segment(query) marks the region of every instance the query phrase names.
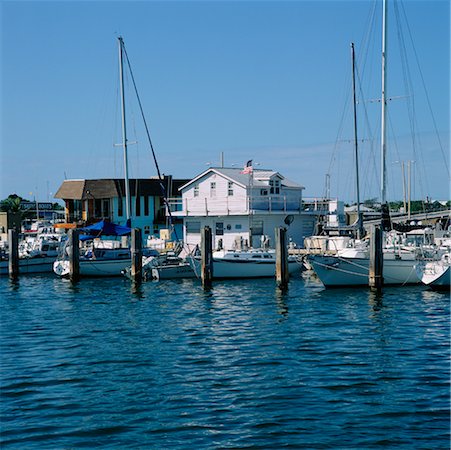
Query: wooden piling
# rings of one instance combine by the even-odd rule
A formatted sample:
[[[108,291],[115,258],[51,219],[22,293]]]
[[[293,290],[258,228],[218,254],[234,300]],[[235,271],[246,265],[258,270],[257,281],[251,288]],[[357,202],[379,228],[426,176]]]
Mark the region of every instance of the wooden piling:
[[[370,247],[369,277],[369,284],[370,288],[379,291],[381,291],[383,284],[383,261],[382,230],[380,226],[372,226],[371,232]]]
[[[213,270],[212,247],[212,232],[210,226],[205,226],[201,231],[201,275],[202,285],[205,290],[212,288]]]
[[[19,262],[18,239],[18,232],[14,229],[9,229],[8,232],[9,261],[8,266],[8,273],[11,278],[16,278],[19,274]]]
[[[275,274],[277,287],[282,290],[288,289],[289,278],[288,259],[288,253],[286,233],[287,229],[283,227],[279,227],[275,229],[276,247],[276,272]]]
[[[130,275],[133,282],[139,284],[142,280],[142,233],[140,228],[134,228],[131,232],[131,271]]]
[[[79,253],[80,255],[79,246],[79,230],[75,229],[70,229],[68,233],[69,247],[69,276],[71,281],[74,282],[78,281],[80,276],[79,263]]]

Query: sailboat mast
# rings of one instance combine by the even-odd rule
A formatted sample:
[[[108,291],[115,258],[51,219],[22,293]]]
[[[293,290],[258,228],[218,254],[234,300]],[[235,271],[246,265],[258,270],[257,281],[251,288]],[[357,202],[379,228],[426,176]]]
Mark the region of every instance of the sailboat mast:
[[[126,207],[126,216],[128,225],[131,217],[130,208],[130,190],[129,185],[128,162],[127,140],[126,125],[125,102],[124,89],[123,56],[123,47],[124,45],[122,37],[118,37],[119,57],[120,82],[121,100],[122,122],[123,149],[124,153],[124,161],[125,183]]]
[[[387,38],[387,1],[383,0],[382,36],[382,86],[381,109],[381,204],[386,204],[386,93],[387,85],[386,68],[387,56],[386,52]]]
[[[356,181],[357,208],[358,228],[358,237],[361,238],[363,233],[362,226],[362,218],[360,208],[360,198],[359,175],[358,145],[357,120],[357,110],[356,93],[355,70],[355,54],[354,43],[351,43],[352,70],[353,97],[354,126],[355,157]]]

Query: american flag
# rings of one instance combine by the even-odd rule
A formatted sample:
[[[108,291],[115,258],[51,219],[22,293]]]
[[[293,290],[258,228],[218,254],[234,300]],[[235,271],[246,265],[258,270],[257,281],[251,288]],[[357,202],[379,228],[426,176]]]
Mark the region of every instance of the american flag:
[[[249,174],[253,172],[252,161],[253,160],[249,160],[244,167],[244,169],[239,173],[244,174]]]

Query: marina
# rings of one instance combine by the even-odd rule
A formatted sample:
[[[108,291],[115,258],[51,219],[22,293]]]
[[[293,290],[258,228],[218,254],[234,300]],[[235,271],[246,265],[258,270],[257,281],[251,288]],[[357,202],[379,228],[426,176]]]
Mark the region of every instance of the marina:
[[[116,2],[105,7],[95,2],[6,2],[4,8],[2,155],[0,214],[0,448],[21,450],[101,448],[121,449],[447,449],[450,443],[451,233],[449,101],[449,3],[435,1],[372,0],[367,2]]]

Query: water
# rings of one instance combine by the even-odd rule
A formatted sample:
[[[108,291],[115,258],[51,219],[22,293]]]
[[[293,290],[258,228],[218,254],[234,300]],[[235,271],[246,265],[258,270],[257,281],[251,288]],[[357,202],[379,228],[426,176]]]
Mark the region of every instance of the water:
[[[212,292],[204,294],[197,280],[146,283],[136,292],[125,279],[82,279],[76,286],[52,276],[23,276],[16,284],[1,278],[1,416],[2,448],[41,449],[113,448],[118,449],[256,448],[431,449],[449,449],[449,296],[418,287],[386,288],[381,298],[364,289],[325,291],[316,280],[292,279],[287,295],[278,294],[273,280],[216,282]]]

